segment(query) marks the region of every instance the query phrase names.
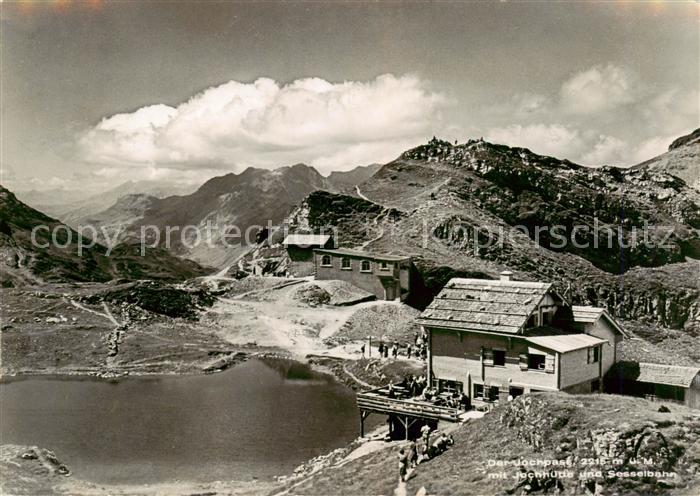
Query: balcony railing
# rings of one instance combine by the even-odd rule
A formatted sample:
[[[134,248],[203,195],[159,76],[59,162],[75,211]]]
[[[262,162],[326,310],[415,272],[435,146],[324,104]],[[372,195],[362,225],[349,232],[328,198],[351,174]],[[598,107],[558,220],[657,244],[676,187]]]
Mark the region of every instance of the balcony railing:
[[[359,409],[363,411],[387,414],[393,414],[437,420],[441,420],[453,422],[458,422],[460,413],[462,413],[461,409],[442,406],[437,406],[427,401],[414,398],[400,399],[387,397],[379,392],[382,388],[372,390],[357,394],[357,404]]]

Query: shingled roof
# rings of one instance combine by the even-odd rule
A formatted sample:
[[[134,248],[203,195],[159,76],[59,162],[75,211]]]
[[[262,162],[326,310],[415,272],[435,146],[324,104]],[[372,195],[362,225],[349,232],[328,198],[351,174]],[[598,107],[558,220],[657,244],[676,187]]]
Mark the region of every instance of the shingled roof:
[[[607,320],[612,326],[616,330],[621,334],[625,336],[629,336],[625,330],[604,308],[589,306],[572,306],[573,317],[575,322],[584,323],[594,323],[598,321],[598,319],[603,318]]]
[[[526,282],[522,281],[453,278],[443,289],[416,321],[420,325],[469,330],[515,334],[519,333],[526,323],[530,315],[537,307],[539,303],[551,288],[551,283]]]
[[[700,372],[700,367],[687,367],[649,363],[640,362],[639,365],[639,375],[634,379],[639,382],[671,385],[684,387],[686,388],[690,386],[695,378]]]

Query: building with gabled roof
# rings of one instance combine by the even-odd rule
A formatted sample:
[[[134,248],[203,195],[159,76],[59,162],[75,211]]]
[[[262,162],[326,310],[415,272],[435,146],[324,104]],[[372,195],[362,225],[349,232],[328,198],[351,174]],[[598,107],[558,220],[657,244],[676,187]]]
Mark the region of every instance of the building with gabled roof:
[[[510,272],[503,272],[499,280],[467,279],[459,278],[451,279],[417,320],[427,334],[429,344],[428,373],[434,386],[440,390],[460,390],[472,397],[495,400],[533,391],[549,391],[588,392],[601,390],[603,376],[616,361],[617,345],[624,336],[624,330],[605,310],[591,307],[578,307],[577,312],[549,283],[514,281]]]
[[[379,299],[388,300],[405,300],[410,292],[412,264],[410,257],[397,255],[375,253],[343,248],[335,249],[315,249],[315,278],[321,280],[343,280],[372,293]]]

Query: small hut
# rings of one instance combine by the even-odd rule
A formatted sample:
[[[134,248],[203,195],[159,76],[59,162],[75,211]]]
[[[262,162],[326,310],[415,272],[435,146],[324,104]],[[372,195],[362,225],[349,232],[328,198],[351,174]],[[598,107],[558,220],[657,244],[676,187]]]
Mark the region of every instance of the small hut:
[[[613,372],[611,392],[645,397],[657,401],[670,401],[683,404],[691,408],[700,409],[700,367],[691,367],[639,362],[619,362]]]

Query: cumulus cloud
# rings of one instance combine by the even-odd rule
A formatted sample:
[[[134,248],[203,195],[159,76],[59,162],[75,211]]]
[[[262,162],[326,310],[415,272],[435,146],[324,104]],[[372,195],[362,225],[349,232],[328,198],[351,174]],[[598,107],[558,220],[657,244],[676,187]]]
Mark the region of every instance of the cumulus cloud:
[[[596,141],[587,145],[588,151],[581,156],[581,162],[586,165],[601,165],[608,164],[615,165],[625,163],[630,159],[629,146],[627,142],[614,136],[603,135],[599,135]]]
[[[446,99],[430,89],[416,76],[397,76],[386,74],[368,82],[333,83],[317,78],[300,79],[287,84],[281,84],[271,79],[261,78],[251,83],[232,81],[208,89],[175,107],[159,104],[144,107],[130,113],[117,114],[106,118],[80,137],[79,146],[82,156],[86,161],[106,167],[143,166],[172,168],[211,167],[228,168],[253,166],[274,167],[300,161],[312,162],[322,170],[345,168],[397,156],[406,144],[422,140],[432,133]]]
[[[576,114],[594,114],[634,102],[641,96],[641,85],[638,77],[628,69],[611,64],[595,66],[575,74],[562,84],[559,95],[562,108],[566,111]]]

